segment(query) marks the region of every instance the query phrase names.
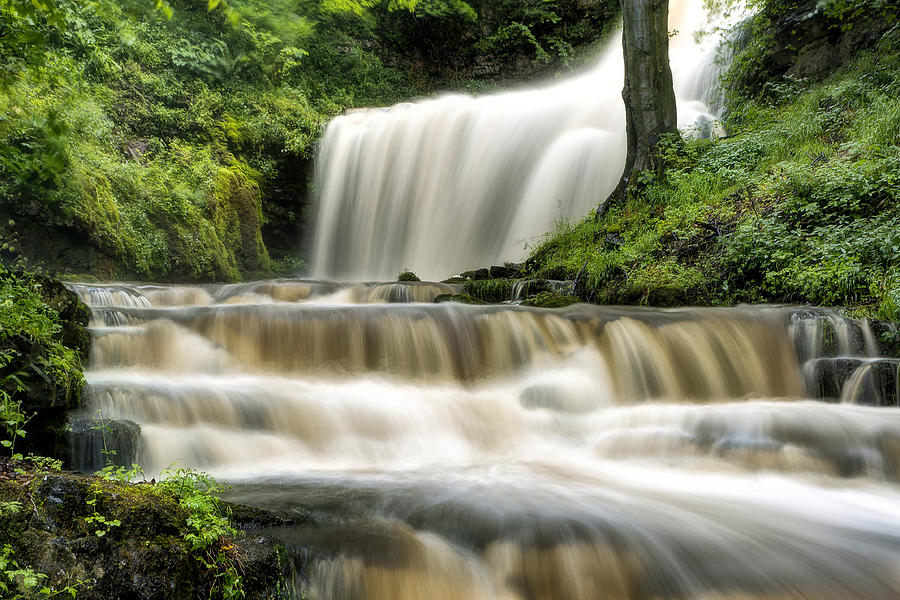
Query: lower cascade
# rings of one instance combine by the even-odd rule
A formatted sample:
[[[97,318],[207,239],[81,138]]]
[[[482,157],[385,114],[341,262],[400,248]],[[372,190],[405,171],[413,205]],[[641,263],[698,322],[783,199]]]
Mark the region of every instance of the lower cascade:
[[[828,310],[770,306],[730,308],[655,309],[580,305],[554,310],[505,305],[480,306],[431,302],[439,295],[458,291],[449,285],[422,283],[351,284],[285,279],[246,284],[195,286],[71,284],[93,311],[88,418],[98,410],[150,474],[173,463],[200,468],[232,484],[229,500],[303,516],[299,525],[276,532],[297,554],[296,596],[326,600],[595,600],[600,598],[644,600],[893,600],[900,597],[900,408],[898,404],[898,363],[881,344],[885,324],[846,319]],[[100,457],[95,438],[75,435],[75,457],[89,470]]]

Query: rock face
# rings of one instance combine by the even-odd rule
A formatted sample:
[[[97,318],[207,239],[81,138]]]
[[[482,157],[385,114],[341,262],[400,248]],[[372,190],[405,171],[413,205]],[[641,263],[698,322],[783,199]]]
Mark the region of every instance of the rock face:
[[[68,432],[71,451],[69,464],[73,469],[86,473],[92,473],[101,469],[108,464],[126,467],[138,462],[141,437],[140,426],[132,421],[120,421],[105,419],[78,417],[72,417],[69,422]]]
[[[846,319],[834,312],[801,311],[794,314],[792,324],[794,341],[809,396],[826,401],[878,406],[900,406],[900,361],[896,344],[886,341],[892,339],[896,325],[876,321]]]
[[[0,501],[18,501],[23,509],[0,520],[0,548],[9,544],[19,568],[29,568],[43,575],[41,585],[57,590],[72,586],[80,600],[132,599],[137,600],[187,600],[200,597],[222,597],[216,589],[216,571],[200,561],[186,539],[188,514],[176,501],[151,484],[133,484],[62,473],[41,473],[29,470],[26,482],[3,480],[2,473],[12,467],[22,468],[26,463],[13,464],[0,463]],[[284,598],[287,579],[293,566],[287,564],[284,550],[273,539],[261,536],[248,536],[232,540],[223,538],[202,553],[208,565],[215,565],[220,555],[227,554],[238,565],[246,598]],[[100,514],[106,521],[90,520]]]
[[[766,49],[761,56],[761,60],[750,68],[739,85],[749,90],[759,90],[768,81],[773,81],[783,76],[799,79],[821,79],[857,55],[860,51],[873,46],[893,25],[888,19],[866,18],[846,21],[840,21],[826,13],[827,3],[811,0],[803,0],[790,7],[779,5],[775,8],[767,7],[763,16],[771,21],[770,38],[765,41]],[[771,14],[776,9],[780,14]]]

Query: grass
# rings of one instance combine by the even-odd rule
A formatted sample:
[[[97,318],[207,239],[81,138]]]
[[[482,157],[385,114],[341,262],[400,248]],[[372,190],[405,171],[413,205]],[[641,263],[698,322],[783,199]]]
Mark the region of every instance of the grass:
[[[786,302],[844,306],[859,314],[893,320],[900,318],[900,209],[900,28],[895,27],[875,46],[819,83],[781,79],[760,95],[740,95],[729,100],[728,137],[715,141],[688,141],[672,151],[664,181],[647,181],[636,199],[614,208],[598,223],[591,216],[573,224],[562,224],[535,246],[527,265],[531,275],[562,269],[572,278],[586,265],[579,293],[584,298],[603,303],[731,305],[740,302]],[[733,70],[747,63],[738,60]]]

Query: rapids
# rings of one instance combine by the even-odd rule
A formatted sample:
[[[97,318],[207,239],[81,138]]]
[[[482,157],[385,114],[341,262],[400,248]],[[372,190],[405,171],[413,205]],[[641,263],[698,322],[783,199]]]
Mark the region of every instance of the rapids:
[[[562,310],[411,302],[444,292],[444,284],[339,284],[319,281],[281,280],[237,285],[177,286],[115,284],[71,286],[92,306],[94,342],[88,379],[91,412],[141,425],[139,461],[151,474],[174,462],[208,471],[234,485],[229,499],[305,516],[303,525],[276,533],[296,550],[298,594],[322,600],[545,600],[644,599],[729,600],[890,600],[900,597],[900,408],[896,408],[896,361],[878,356],[882,351],[872,326],[824,310],[775,307],[670,310],[578,305]],[[879,396],[858,381],[876,365],[893,370],[893,390]],[[823,385],[823,364],[853,366],[841,379]]]
[[[296,597],[330,600],[893,600],[900,598],[900,418],[897,363],[878,342],[884,326],[846,319],[828,310],[782,307],[659,309],[577,305],[561,310],[433,303],[439,295],[459,293],[459,286],[430,283],[360,283],[284,279],[233,285],[71,285],[93,310],[88,416],[137,422],[141,430],[136,459],[152,474],[174,462],[206,471],[233,484],[229,499],[301,516],[297,526],[269,533],[282,537],[296,557]],[[469,266],[519,258],[524,244],[560,220],[584,214],[611,190],[624,162],[621,49],[612,40],[594,70],[541,88],[475,98],[459,95],[344,115],[330,124],[318,160],[319,208],[313,268],[319,276],[354,279],[393,277],[402,268],[441,277]],[[713,47],[696,46],[687,32],[703,20],[699,0],[672,0],[672,60],[682,125],[715,135]],[[73,438],[78,464],[100,466],[97,446]],[[132,443],[136,426],[122,426]]]

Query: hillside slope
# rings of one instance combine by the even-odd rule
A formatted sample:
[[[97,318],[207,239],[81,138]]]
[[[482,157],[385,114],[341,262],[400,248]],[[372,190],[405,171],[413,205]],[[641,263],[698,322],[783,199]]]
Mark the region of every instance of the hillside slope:
[[[787,302],[856,307],[857,312],[893,320],[900,318],[900,37],[896,5],[878,0],[851,5],[841,2],[764,3],[760,14],[743,25],[742,41],[726,78],[728,137],[715,141],[691,141],[671,147],[671,166],[663,180],[646,179],[639,193],[597,222],[590,216],[575,224],[565,224],[536,245],[527,264],[526,275],[573,279],[581,271],[577,293],[581,298],[602,303],[666,305],[753,302]]]
[[[190,0],[154,3],[147,0],[51,1],[4,0],[0,6],[0,259],[7,263],[23,258],[56,273],[87,274],[106,279],[232,280],[298,269],[307,209],[308,184],[315,143],[326,120],[347,107],[389,104],[441,89],[485,89],[504,81],[574,66],[613,20],[614,0],[403,0],[299,0],[210,2]]]

